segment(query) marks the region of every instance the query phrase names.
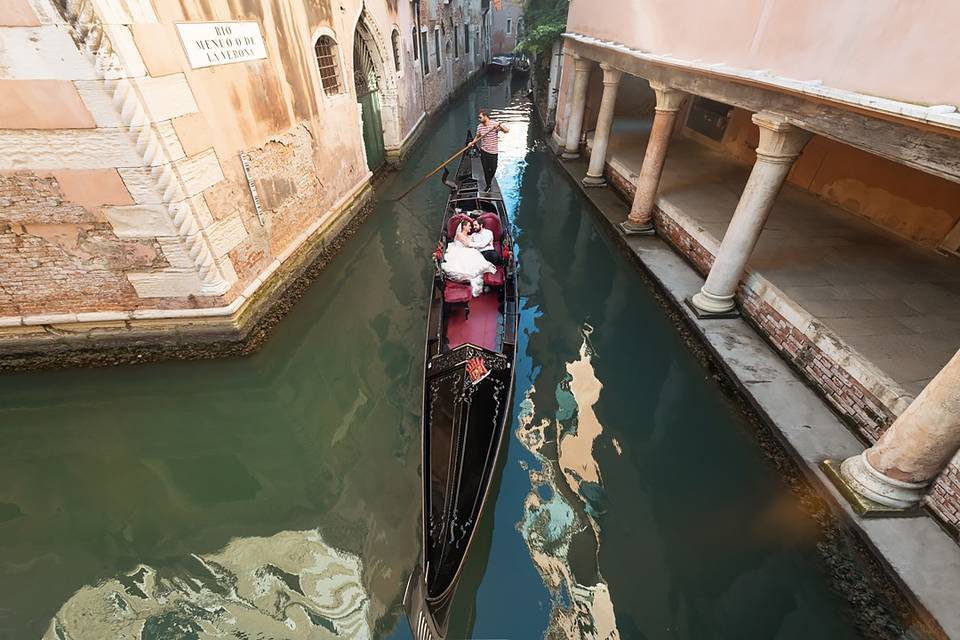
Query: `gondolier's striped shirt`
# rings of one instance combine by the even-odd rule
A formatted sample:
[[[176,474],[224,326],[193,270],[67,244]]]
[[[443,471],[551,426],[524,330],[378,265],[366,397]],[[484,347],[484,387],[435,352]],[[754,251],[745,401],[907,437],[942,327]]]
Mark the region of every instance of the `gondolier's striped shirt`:
[[[480,149],[485,152],[494,154],[498,154],[498,139],[499,123],[491,119],[486,125],[482,124],[478,125],[477,133],[480,137],[479,144]]]

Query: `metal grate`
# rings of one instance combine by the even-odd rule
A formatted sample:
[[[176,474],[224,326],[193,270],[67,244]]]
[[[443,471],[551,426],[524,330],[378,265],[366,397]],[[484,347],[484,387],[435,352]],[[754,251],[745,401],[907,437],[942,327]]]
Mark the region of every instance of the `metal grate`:
[[[398,73],[401,71],[400,52],[400,34],[398,30],[394,30],[391,37],[392,41],[393,54],[394,58],[395,65],[395,69]]]
[[[363,37],[358,29],[355,39],[354,50],[354,75],[355,87],[358,98],[365,96],[378,90],[378,76],[373,56],[367,46]]]
[[[319,72],[323,88],[326,94],[331,95],[341,93],[341,86],[336,51],[336,43],[330,36],[322,36],[316,41],[315,50]]]

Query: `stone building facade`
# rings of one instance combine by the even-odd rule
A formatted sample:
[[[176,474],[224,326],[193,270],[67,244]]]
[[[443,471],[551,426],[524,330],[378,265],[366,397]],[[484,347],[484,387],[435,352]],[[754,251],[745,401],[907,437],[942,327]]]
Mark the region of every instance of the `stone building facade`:
[[[508,53],[513,53],[520,39],[523,27],[523,0],[503,0],[491,8],[491,47],[493,55]]]
[[[428,114],[441,107],[458,87],[483,67],[488,58],[484,41],[489,10],[489,3],[475,1],[454,3],[434,0],[429,2],[418,2],[414,5],[419,17],[415,28],[420,34],[419,46],[415,54],[419,56],[422,75],[423,108]]]
[[[0,351],[13,352],[58,346],[92,346],[91,337],[120,342],[145,337],[175,341],[240,337],[290,279],[314,259],[365,207],[371,196],[371,169],[400,161],[422,131],[426,117],[481,65],[473,40],[467,53],[461,38],[480,24],[482,2],[359,0],[295,2],[185,0],[175,3],[150,0],[9,0],[0,5],[0,245]],[[438,28],[442,69],[423,75],[415,32]]]
[[[960,45],[943,26],[960,16],[955,5],[939,2],[865,8],[856,3],[790,5],[748,0],[714,6],[683,0],[672,3],[572,0],[560,63],[554,142],[568,159],[589,158],[585,187],[614,187],[633,205],[623,234],[656,234],[675,247],[707,280],[687,301],[700,318],[745,317],[822,396],[864,442],[867,451],[844,462],[838,480],[869,511],[885,513],[925,504],[955,536],[960,526],[960,369],[956,352],[960,336],[960,90],[944,79],[944,63]]]

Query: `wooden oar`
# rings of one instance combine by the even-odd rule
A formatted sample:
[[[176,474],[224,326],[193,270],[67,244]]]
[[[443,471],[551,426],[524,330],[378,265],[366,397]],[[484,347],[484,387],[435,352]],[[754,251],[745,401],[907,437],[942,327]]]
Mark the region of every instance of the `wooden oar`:
[[[424,176],[416,183],[401,195],[395,199],[389,200],[392,202],[397,202],[403,199],[410,193],[420,186],[428,179],[436,174],[448,164],[460,156],[472,146],[472,142],[450,157],[430,172]]]

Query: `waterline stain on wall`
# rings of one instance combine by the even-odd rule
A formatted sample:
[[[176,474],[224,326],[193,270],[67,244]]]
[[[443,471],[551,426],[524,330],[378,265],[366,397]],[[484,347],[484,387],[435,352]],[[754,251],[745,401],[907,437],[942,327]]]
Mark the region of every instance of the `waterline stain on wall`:
[[[600,542],[600,529],[597,518],[603,511],[604,496],[600,471],[593,454],[593,443],[603,430],[593,410],[602,387],[594,372],[591,361],[594,354],[589,344],[590,326],[585,326],[578,360],[567,364],[567,374],[556,386],[557,409],[553,418],[537,418],[534,400],[536,389],[532,385],[527,391],[521,405],[517,438],[540,462],[540,469],[528,469],[532,487],[524,502],[524,516],[517,526],[526,543],[533,561],[551,595],[552,605],[549,625],[544,636],[603,640],[619,638],[609,589],[599,572],[598,553]]]
[[[81,588],[60,608],[42,639],[48,640],[112,638],[118,640],[146,640],[150,638],[280,637],[292,640],[346,638],[363,640],[371,638],[370,599],[362,584],[362,565],[358,556],[337,550],[325,543],[317,531],[285,531],[269,537],[234,538],[220,553],[191,556],[178,565],[161,569],[140,565],[135,571],[98,584]]]

